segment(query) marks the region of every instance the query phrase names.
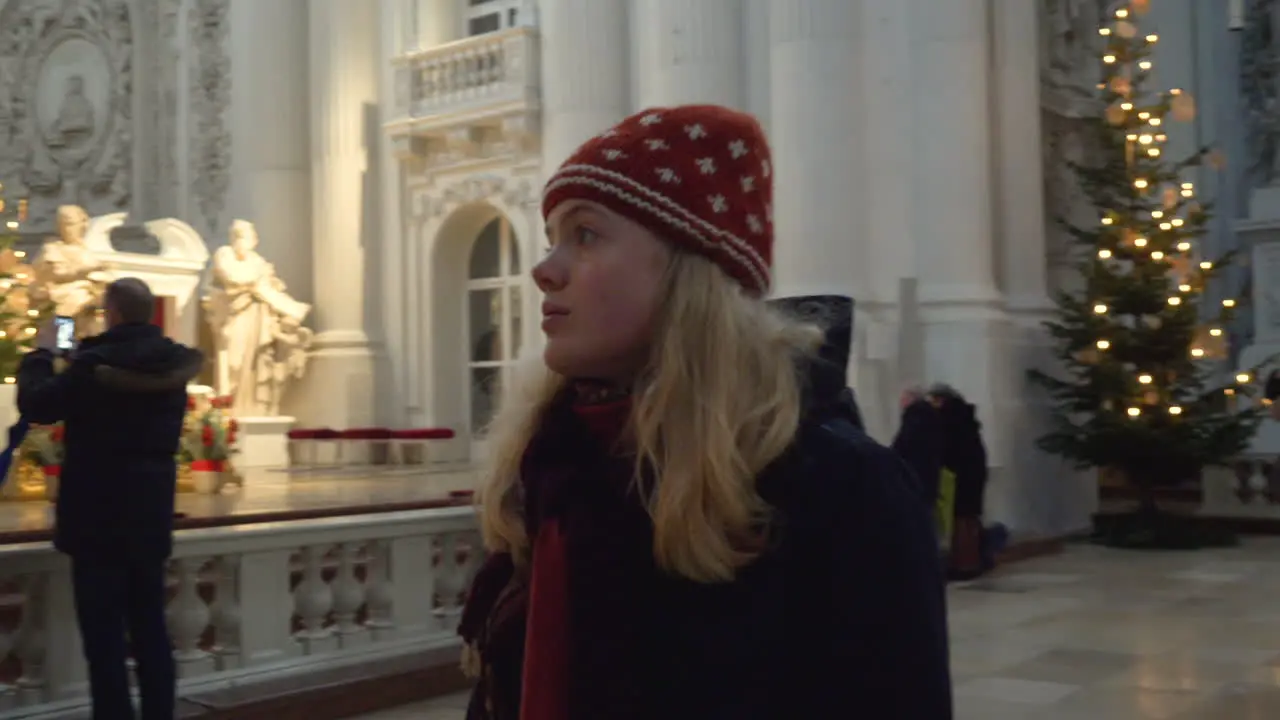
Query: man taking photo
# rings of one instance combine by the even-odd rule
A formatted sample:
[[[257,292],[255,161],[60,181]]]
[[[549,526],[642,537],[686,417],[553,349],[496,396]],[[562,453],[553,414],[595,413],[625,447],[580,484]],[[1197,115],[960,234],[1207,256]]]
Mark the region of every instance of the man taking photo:
[[[57,342],[54,318],[41,328],[36,339],[37,349],[25,356],[18,371],[18,406],[24,420],[37,424],[64,423],[65,456],[56,508],[55,547],[70,557],[75,604],[87,665],[95,720],[134,718],[126,662],[130,645],[136,660],[143,720],[170,720],[174,717],[175,672],[165,618],[166,565],[171,552],[178,448],[187,403],[186,384],[197,375],[204,361],[201,352],[166,338],[160,328],[151,324],[156,300],[147,285],[137,278],[123,278],[108,285],[103,300],[107,330],[65,355],[66,370],[56,373]]]

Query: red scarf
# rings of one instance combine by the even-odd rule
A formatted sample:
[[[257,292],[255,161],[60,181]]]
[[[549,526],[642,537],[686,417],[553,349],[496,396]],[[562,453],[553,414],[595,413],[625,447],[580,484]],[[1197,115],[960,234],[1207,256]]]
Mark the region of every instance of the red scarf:
[[[569,715],[570,625],[568,592],[569,576],[566,535],[557,518],[547,518],[540,526],[533,543],[530,586],[522,681],[520,720],[565,720]],[[631,405],[629,397],[595,404],[579,403],[574,406],[574,413],[602,446],[611,446],[619,438],[629,419]]]

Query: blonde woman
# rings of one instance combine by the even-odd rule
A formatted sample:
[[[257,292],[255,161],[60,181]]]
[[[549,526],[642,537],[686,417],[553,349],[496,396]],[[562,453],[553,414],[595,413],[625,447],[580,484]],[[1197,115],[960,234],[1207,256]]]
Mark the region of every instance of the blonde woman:
[[[495,461],[482,496],[481,523],[490,557],[474,584],[462,625],[468,665],[479,677],[469,720],[737,720],[848,717],[948,720],[951,715],[943,591],[934,538],[911,477],[897,457],[856,430],[840,397],[844,371],[819,358],[820,330],[782,316],[761,300],[769,288],[772,244],[771,161],[762,130],[750,116],[710,105],[643,111],[581,146],[550,179],[543,194],[549,249],[532,274],[542,292],[546,347],[533,377],[517,382],[492,428]]]

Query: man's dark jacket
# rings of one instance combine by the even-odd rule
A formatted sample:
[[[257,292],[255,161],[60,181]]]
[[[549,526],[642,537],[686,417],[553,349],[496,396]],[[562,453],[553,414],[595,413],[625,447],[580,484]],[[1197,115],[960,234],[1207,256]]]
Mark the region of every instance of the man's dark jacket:
[[[166,338],[157,326],[127,323],[82,342],[65,371],[55,375],[53,354],[39,349],[25,356],[18,373],[18,406],[25,420],[39,424],[65,423],[65,455],[56,509],[55,546],[70,555],[103,551],[165,556],[171,552],[176,478],[176,458],[187,402],[186,386],[204,364],[201,352]]]

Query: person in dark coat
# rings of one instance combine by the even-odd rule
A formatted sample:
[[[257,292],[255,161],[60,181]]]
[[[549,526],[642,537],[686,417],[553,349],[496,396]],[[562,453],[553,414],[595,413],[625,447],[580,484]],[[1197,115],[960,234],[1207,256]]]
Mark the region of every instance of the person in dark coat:
[[[976,407],[951,386],[939,384],[929,389],[929,397],[937,408],[943,440],[942,464],[955,474],[954,528],[952,537],[948,573],[954,579],[971,579],[988,570],[984,561],[984,544],[986,536],[983,525],[984,499],[988,476],[988,461]]]
[[[65,423],[65,456],[55,514],[55,547],[71,558],[73,592],[87,666],[95,720],[134,718],[126,662],[131,644],[142,697],[142,717],[147,720],[174,718],[175,672],[164,612],[167,559],[171,553],[176,482],[176,455],[186,408],[186,384],[198,374],[204,360],[200,352],[166,338],[151,322],[155,299],[144,282],[127,277],[108,285],[104,300],[107,331],[83,341],[62,373],[56,373],[52,322],[40,330],[37,349],[23,358],[18,375],[18,405],[24,419],[40,424]]]
[[[0,454],[0,487],[2,487],[7,479],[16,452],[21,445],[30,429],[30,424],[25,419],[20,417],[18,421],[8,429],[8,445]]]
[[[822,357],[822,330],[776,311],[761,300],[770,283],[772,241],[770,159],[763,131],[752,117],[717,106],[647,109],[583,145],[549,180],[542,198],[551,249],[531,273],[542,292],[546,346],[527,378],[517,373],[490,432],[491,460],[478,511],[488,556],[470,590],[459,631],[467,645],[463,665],[478,679],[466,717],[476,720],[781,720],[851,716],[920,720],[951,720],[952,710],[944,593],[936,546],[913,476],[896,454],[867,437],[849,418],[843,368]]]
[[[939,497],[939,487],[943,465],[942,458],[945,439],[940,414],[929,398],[919,391],[909,390],[903,392],[900,401],[902,412],[900,425],[891,446],[906,462],[921,485],[921,499],[931,516],[935,511]]]

